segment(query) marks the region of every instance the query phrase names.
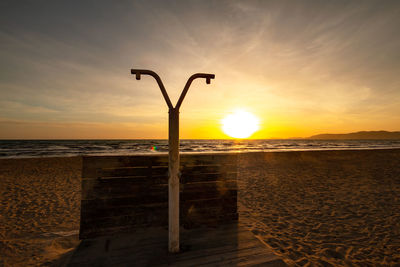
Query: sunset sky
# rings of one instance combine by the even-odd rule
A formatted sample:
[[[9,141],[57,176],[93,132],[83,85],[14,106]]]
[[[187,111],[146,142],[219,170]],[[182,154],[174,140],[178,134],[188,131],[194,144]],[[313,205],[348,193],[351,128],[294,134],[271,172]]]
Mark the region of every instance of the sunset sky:
[[[221,129],[221,120],[238,108],[252,113],[260,119],[260,129],[251,138],[275,138],[304,137],[321,133],[342,133],[365,130],[400,130],[400,1],[278,1],[0,1],[0,139],[12,139],[167,138],[168,109],[154,79],[145,76],[138,82],[130,72],[131,68],[151,69],[160,75],[173,103],[177,100],[188,78],[196,72],[214,73],[216,77],[209,86],[202,80],[196,80],[192,85],[181,108],[181,138],[228,138]]]

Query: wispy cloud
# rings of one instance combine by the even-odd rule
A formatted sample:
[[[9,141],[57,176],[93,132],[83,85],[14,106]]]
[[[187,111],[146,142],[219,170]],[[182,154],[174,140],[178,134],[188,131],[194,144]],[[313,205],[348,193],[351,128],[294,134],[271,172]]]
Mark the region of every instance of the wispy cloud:
[[[53,2],[42,6],[34,2],[18,3],[9,1],[2,4],[0,23],[0,115],[11,120],[71,123],[131,123],[139,125],[165,123],[166,107],[155,81],[145,76],[139,83],[128,73],[131,67],[150,68],[160,73],[173,102],[177,99],[189,75],[196,72],[213,72],[218,76],[210,87],[197,80],[183,104],[184,116],[195,118],[198,122],[211,123],[236,106],[247,106],[260,116],[274,116],[291,124],[307,116],[320,129],[334,129],[335,120],[345,131],[368,126],[369,130],[379,127],[390,129],[394,123],[400,126],[400,108],[398,104],[400,97],[400,39],[397,32],[400,27],[400,5],[398,1],[261,1],[139,1],[112,4],[106,1],[86,1],[78,6],[71,2]],[[326,124],[327,116],[334,122]],[[363,116],[363,124],[357,124]]]

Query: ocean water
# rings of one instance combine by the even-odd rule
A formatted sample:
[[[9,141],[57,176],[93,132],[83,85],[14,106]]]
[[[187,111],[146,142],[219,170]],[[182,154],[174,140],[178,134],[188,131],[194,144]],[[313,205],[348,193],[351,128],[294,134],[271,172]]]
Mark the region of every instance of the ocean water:
[[[94,155],[126,155],[141,154],[164,153],[168,152],[168,140],[0,140],[0,158],[19,158],[42,157],[67,156]],[[377,149],[400,148],[400,140],[319,140],[286,139],[282,140],[181,140],[180,145],[180,151],[184,153],[203,152],[239,152],[262,151],[294,151],[317,150],[335,150],[358,149]]]

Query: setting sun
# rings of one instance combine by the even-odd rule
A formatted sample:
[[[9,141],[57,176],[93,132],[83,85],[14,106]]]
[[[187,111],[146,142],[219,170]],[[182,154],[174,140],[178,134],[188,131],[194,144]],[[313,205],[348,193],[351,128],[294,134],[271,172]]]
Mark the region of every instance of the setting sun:
[[[221,122],[224,133],[234,138],[247,138],[251,136],[255,132],[259,129],[259,119],[253,114],[243,110],[238,110],[226,116]]]

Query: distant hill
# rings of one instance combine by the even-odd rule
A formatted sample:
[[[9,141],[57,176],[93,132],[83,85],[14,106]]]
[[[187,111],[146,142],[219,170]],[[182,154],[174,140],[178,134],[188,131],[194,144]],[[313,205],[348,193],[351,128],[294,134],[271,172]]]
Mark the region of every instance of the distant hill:
[[[343,134],[321,134],[312,136],[307,139],[400,139],[400,131],[393,132],[385,131],[361,131],[359,132]]]

